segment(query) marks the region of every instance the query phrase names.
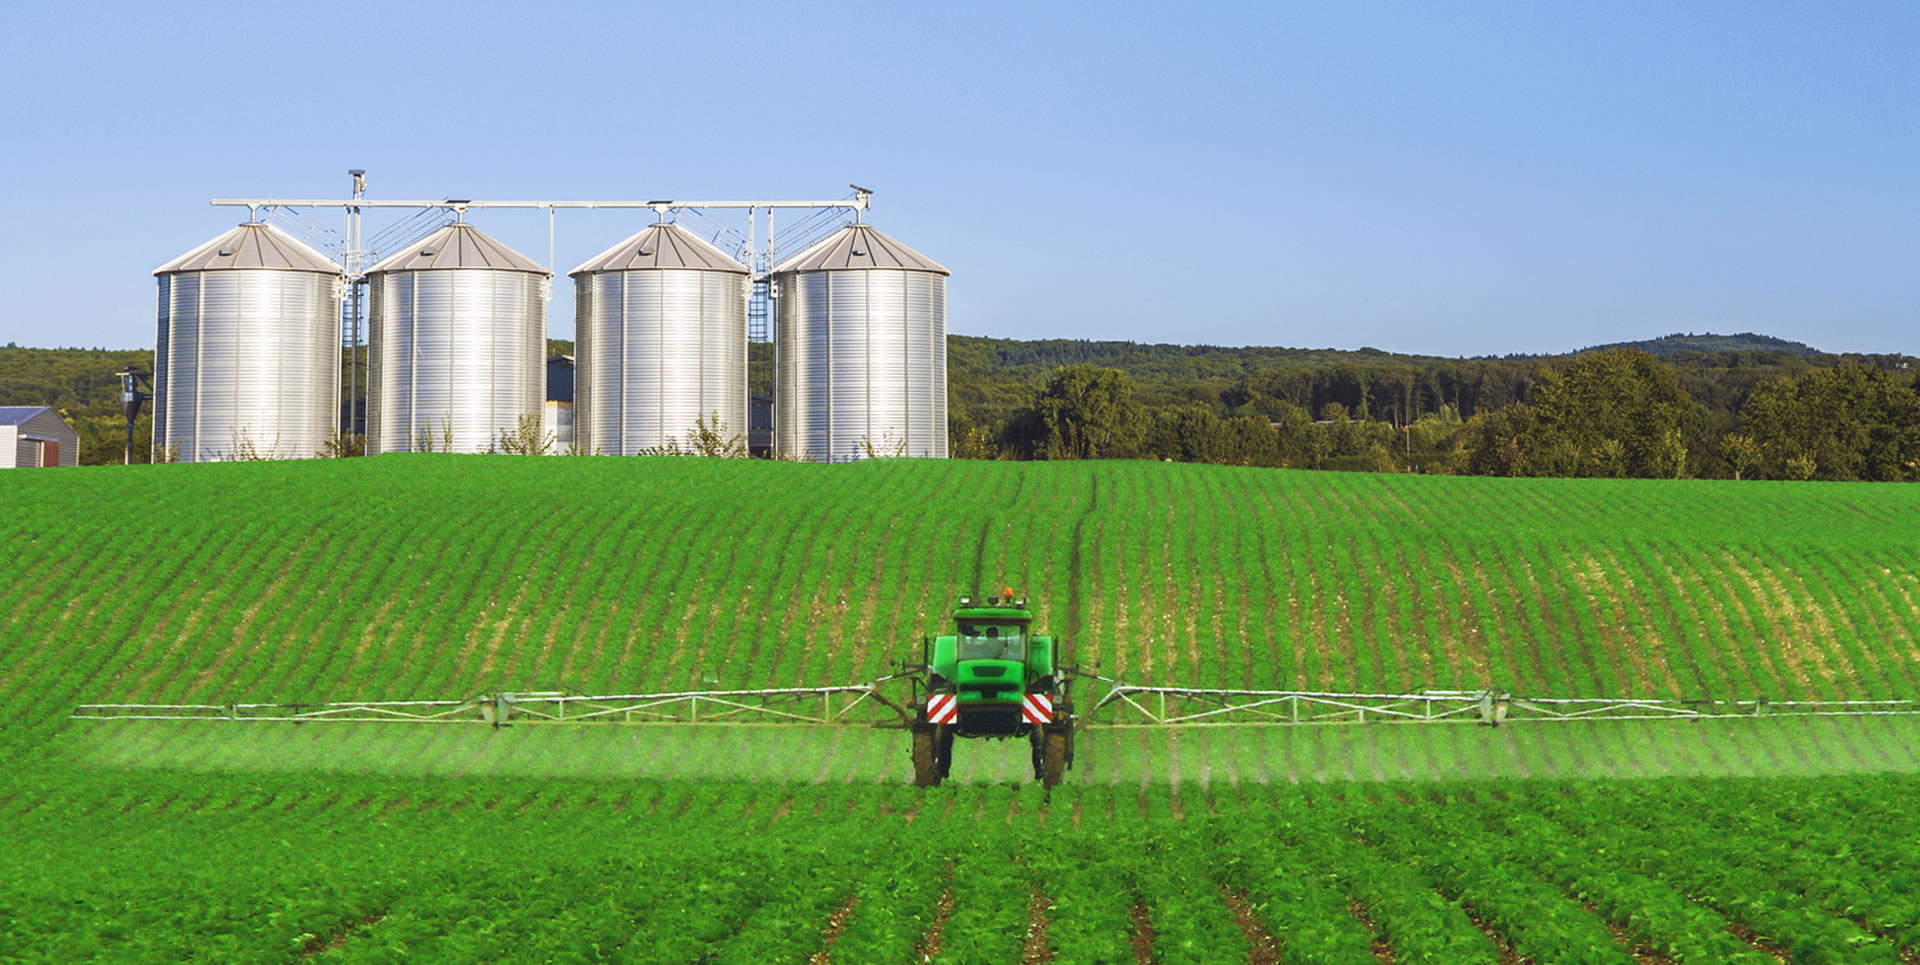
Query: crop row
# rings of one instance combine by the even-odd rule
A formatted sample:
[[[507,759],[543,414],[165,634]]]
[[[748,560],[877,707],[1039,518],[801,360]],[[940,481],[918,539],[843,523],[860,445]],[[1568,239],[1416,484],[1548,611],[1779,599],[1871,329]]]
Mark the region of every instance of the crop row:
[[[1920,772],[1920,717],[1874,717],[1522,723],[1502,727],[1408,724],[1213,727],[1178,729],[1089,727],[1078,732],[1076,762],[1067,779],[1076,785],[1203,784],[1268,784],[1336,780],[1383,781],[1510,777],[1802,776]],[[495,730],[476,721],[468,724],[76,721],[42,761],[83,769],[156,770],[212,774],[324,774],[393,777],[682,779],[851,784],[908,783],[912,775],[904,731],[858,727],[576,724],[521,725]],[[964,740],[956,747],[952,779],[965,784],[1002,784],[1031,778],[1024,743]]]
[[[0,953],[7,960],[401,960],[406,958],[595,961],[885,962],[1144,961],[1480,962],[1507,955],[1552,962],[1901,962],[1917,954],[1915,778],[1120,788],[911,788],[712,783],[366,781],[25,774],[0,785],[0,812],[14,845],[0,854],[0,903],[10,917]]]
[[[0,606],[0,698],[33,720],[0,738],[0,755],[31,748],[59,729],[60,708],[87,701],[201,702],[458,697],[489,689],[595,692],[830,684],[870,678],[913,656],[960,594],[1007,585],[1032,598],[1044,626],[1068,638],[1077,661],[1136,683],[1357,691],[1501,688],[1540,695],[1630,695],[1691,698],[1883,698],[1920,694],[1920,584],[1915,487],[1423,478],[1133,463],[1023,464],[897,460],[841,467],[692,460],[529,460],[394,455],[366,461],[102,468],[49,481],[29,474],[0,477],[0,499],[33,510],[0,518],[0,548],[21,578]]]

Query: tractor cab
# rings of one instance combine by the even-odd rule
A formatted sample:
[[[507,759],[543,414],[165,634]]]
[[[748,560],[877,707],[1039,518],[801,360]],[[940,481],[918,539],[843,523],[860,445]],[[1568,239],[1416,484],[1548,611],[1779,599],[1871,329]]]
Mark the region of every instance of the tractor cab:
[[[1052,636],[1033,633],[1034,616],[1025,599],[1016,597],[1010,588],[979,601],[964,596],[952,614],[954,632],[931,638],[924,656],[926,696],[918,701],[917,728],[929,740],[935,774],[922,774],[923,783],[945,777],[953,737],[1027,737],[1033,742],[1036,776],[1045,780],[1046,735],[1056,733],[1062,746],[1051,780],[1057,782],[1059,769],[1064,767],[1071,712],[1056,672],[1056,642]]]
[[[957,622],[958,639],[957,648],[958,659],[963,662],[982,660],[1012,661],[1024,664],[1027,653],[1027,637],[1030,619],[996,618],[963,620]]]
[[[1030,633],[1034,617],[1024,601],[1008,594],[987,597],[982,606],[965,597],[953,614],[955,633],[934,638],[929,663],[931,689],[953,693],[959,718],[954,722],[960,736],[1012,736],[1025,733],[1030,722],[1022,712],[1022,703],[1029,693],[1051,693],[1053,669],[1053,638]]]
[[[1030,650],[1028,631],[1031,618],[996,615],[957,620],[952,679],[962,703],[978,705],[995,702],[1017,702],[1025,688]]]

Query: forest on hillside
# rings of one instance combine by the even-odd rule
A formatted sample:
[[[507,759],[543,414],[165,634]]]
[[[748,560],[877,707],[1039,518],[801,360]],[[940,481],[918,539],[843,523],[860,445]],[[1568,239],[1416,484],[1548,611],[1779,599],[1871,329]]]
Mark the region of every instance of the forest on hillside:
[[[1322,469],[1491,475],[1910,480],[1920,477],[1920,375],[1907,355],[1833,355],[1767,336],[1679,336],[1559,356],[1458,359],[1398,355],[1372,350],[1241,349],[1106,342],[1021,342],[953,336],[948,340],[953,454],[971,458],[1133,458]]]
[[[0,406],[46,405],[55,408],[75,430],[80,440],[79,465],[96,465],[122,462],[125,456],[126,426],[119,400],[121,381],[118,373],[131,364],[138,372],[151,372],[154,354],[151,349],[117,350],[98,348],[66,348],[44,349],[23,347],[10,342],[0,348]],[[146,461],[151,453],[151,415],[144,410],[135,428],[135,460]]]
[[[1532,476],[1654,476],[1903,480],[1920,479],[1920,372],[1904,354],[1834,355],[1765,335],[1675,335],[1552,357],[1451,358],[1330,349],[1155,345],[1121,341],[1016,340],[949,336],[950,431],[955,457],[997,459],[1130,458],[1319,469]],[[151,350],[30,349],[0,345],[0,405],[51,405],[80,432],[82,465],[121,461],[125,437],[116,372],[128,364],[151,371]],[[771,346],[754,345],[751,390],[771,391]],[[136,460],[150,450],[150,416],[136,426]],[[549,339],[547,355],[571,354],[572,342]]]

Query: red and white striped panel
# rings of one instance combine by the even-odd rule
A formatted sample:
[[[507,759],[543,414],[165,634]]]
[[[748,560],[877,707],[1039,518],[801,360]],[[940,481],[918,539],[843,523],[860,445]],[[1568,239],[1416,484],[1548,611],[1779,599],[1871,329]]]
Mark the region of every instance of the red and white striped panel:
[[[1050,696],[1045,694],[1029,694],[1024,697],[1022,704],[1022,714],[1026,722],[1034,724],[1046,724],[1052,722],[1052,705]]]
[[[927,707],[928,718],[931,723],[938,724],[954,724],[957,720],[957,697],[953,694],[934,694],[929,697]]]

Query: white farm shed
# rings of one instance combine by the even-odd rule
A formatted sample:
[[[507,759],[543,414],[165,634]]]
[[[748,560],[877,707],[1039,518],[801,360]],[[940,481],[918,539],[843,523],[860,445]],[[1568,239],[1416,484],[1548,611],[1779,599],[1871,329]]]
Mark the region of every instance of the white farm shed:
[[[56,411],[46,406],[0,407],[0,468],[17,468],[51,466],[78,466],[79,436]]]

